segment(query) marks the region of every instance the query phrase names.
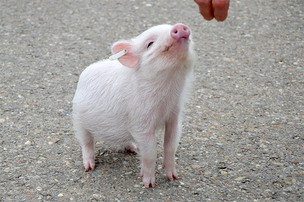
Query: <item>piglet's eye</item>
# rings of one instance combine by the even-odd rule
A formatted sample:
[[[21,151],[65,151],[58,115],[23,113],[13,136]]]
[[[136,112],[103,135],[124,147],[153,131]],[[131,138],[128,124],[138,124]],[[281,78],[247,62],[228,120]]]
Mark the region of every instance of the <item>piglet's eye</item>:
[[[154,41],[150,42],[147,46],[148,49],[154,42],[152,42]]]

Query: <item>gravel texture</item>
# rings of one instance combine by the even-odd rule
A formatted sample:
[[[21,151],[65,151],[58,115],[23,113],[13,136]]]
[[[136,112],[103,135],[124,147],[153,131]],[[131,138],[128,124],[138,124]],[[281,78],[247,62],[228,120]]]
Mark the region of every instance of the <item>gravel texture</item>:
[[[267,1],[231,0],[228,20],[221,23],[215,21],[207,22],[200,15],[194,1],[188,0],[166,1],[72,0],[60,1],[34,0],[12,1],[0,0],[0,107],[0,201],[109,201],[246,201],[302,201],[304,196],[304,36],[304,4],[303,0],[277,1],[271,0]],[[109,56],[111,44],[121,38],[127,39],[137,35],[151,26],[166,23],[174,24],[178,22],[186,23],[192,30],[198,56],[198,62],[195,68],[195,81],[192,95],[185,109],[185,118],[183,126],[183,135],[177,154],[177,168],[180,179],[172,182],[168,181],[161,167],[162,155],[162,134],[159,132],[158,156],[156,176],[157,187],[145,189],[139,176],[139,161],[136,155],[117,152],[100,143],[97,144],[97,169],[93,172],[84,172],[80,148],[73,135],[71,116],[71,103],[79,75],[85,67],[94,62]]]

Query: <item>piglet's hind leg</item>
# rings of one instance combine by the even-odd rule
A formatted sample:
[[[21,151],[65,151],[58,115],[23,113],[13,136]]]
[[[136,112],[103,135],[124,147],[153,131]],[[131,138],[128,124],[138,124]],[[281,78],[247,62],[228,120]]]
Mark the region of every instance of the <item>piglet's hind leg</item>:
[[[82,145],[82,150],[83,162],[85,169],[85,171],[89,171],[91,168],[91,171],[94,171],[95,167],[94,149],[95,145],[94,140],[91,140],[83,146]]]
[[[95,147],[95,142],[93,136],[87,131],[83,129],[77,130],[76,135],[76,136],[81,146],[82,150],[83,164],[85,168],[85,171],[89,171],[90,170],[94,171],[95,167],[94,153]]]
[[[125,148],[123,148],[125,152],[136,154],[138,153],[138,148],[135,143],[131,142],[125,146],[123,147]]]

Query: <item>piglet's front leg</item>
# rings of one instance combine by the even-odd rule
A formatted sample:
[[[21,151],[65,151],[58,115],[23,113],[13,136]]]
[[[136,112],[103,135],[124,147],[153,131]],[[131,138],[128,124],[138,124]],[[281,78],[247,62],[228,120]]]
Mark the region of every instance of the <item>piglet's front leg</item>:
[[[136,140],[138,143],[139,147],[139,151],[141,162],[141,168],[140,177],[142,177],[144,185],[147,188],[151,187],[149,186],[155,187],[155,168],[157,155],[156,146],[156,140],[154,132],[152,132],[136,138]]]
[[[163,169],[167,170],[166,171],[166,174],[169,180],[178,179],[178,178],[175,167],[175,153],[178,145],[180,134],[180,130],[181,124],[178,120],[178,116],[174,114],[169,119],[166,123],[165,127],[164,148],[164,154]]]

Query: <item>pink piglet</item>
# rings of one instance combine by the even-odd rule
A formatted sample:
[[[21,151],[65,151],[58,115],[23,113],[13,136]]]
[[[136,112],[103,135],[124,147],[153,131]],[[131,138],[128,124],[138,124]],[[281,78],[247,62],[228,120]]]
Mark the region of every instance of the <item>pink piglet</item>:
[[[112,48],[113,56],[109,59],[97,62],[87,67],[80,76],[73,102],[73,121],[75,134],[82,148],[83,163],[86,171],[95,169],[94,151],[95,147],[95,141],[101,141],[116,148],[132,150],[140,155],[141,165],[140,177],[142,175],[144,187],[155,186],[155,170],[157,154],[155,133],[157,129],[165,128],[164,143],[164,152],[163,167],[169,180],[178,179],[175,167],[175,155],[180,137],[182,125],[182,112],[185,99],[190,89],[192,78],[192,71],[196,56],[193,45],[190,29],[185,25],[179,23],[174,25],[158,25],[147,30],[138,36],[129,40],[122,40],[113,44]]]

